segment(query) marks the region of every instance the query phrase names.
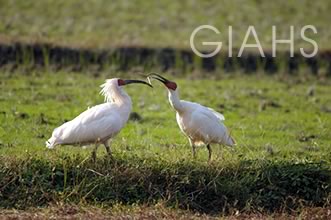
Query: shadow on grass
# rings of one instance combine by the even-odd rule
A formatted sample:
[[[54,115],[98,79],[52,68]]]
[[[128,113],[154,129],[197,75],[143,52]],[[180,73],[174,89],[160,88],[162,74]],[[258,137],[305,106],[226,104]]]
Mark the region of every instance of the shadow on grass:
[[[63,155],[55,160],[32,157],[21,159],[6,157],[1,158],[0,165],[0,207],[7,208],[18,208],[22,209],[33,206],[42,206],[55,202],[74,202],[101,203],[105,205],[111,205],[120,202],[125,204],[140,203],[151,204],[161,200],[166,202],[169,206],[183,208],[211,214],[223,213],[233,209],[246,210],[260,210],[273,211],[281,209],[295,209],[304,205],[321,206],[328,204],[330,196],[331,170],[327,165],[320,163],[304,163],[265,161],[244,161],[232,167],[222,167],[218,165],[204,165],[192,162],[172,163],[155,160],[146,160],[139,158],[116,158],[112,160],[105,157],[94,163],[78,155],[70,156]]]

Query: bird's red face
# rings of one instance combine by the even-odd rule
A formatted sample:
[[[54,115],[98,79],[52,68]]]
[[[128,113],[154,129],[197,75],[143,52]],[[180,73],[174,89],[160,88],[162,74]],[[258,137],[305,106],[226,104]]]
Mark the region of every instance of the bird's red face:
[[[118,86],[122,86],[134,83],[138,83],[147,85],[151,87],[152,87],[152,85],[144,81],[138,80],[128,80],[118,79]]]
[[[177,89],[177,84],[175,82],[169,81],[165,83],[165,85],[168,89],[175,90]]]
[[[121,79],[118,79],[118,86],[122,86],[125,85],[125,81]]]
[[[169,80],[168,80],[160,75],[155,73],[152,73],[150,74],[146,77],[151,78],[152,78],[156,79],[164,84],[168,89],[176,91],[175,90],[177,89],[177,85],[176,83]]]

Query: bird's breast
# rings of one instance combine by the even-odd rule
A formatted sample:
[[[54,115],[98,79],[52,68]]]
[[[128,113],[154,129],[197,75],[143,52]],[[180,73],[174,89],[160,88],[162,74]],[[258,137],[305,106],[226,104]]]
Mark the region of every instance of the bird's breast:
[[[186,134],[190,133],[190,119],[191,121],[190,115],[186,113],[187,114],[183,113],[177,113],[176,116],[177,122],[182,132],[184,132]]]

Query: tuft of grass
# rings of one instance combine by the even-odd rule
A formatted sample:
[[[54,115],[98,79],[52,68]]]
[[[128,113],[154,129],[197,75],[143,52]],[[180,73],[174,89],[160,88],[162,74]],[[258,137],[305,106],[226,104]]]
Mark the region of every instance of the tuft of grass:
[[[283,209],[292,209],[313,205],[317,206],[326,205],[330,196],[331,170],[325,164],[309,163],[293,163],[293,161],[242,161],[235,166],[218,166],[198,165],[193,163],[183,162],[171,163],[163,161],[140,158],[130,156],[116,157],[113,161],[106,157],[100,158],[96,164],[79,155],[71,156],[63,155],[55,160],[46,160],[42,158],[34,157],[15,159],[2,158],[1,167],[0,171],[1,185],[1,199],[0,206],[6,208],[17,208],[22,209],[33,206],[42,206],[46,204],[63,201],[76,203],[83,202],[113,206],[115,203],[132,204],[152,204],[161,200],[170,206],[185,209],[190,209],[207,213],[215,213],[227,212],[232,209],[245,210],[266,210],[273,211]]]

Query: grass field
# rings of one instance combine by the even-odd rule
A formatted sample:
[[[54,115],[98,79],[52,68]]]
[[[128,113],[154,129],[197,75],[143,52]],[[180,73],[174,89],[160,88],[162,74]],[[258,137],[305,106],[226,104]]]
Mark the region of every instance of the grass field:
[[[309,36],[317,41],[321,49],[329,49],[331,32],[329,26],[331,5],[328,0],[312,1],[283,0],[274,2],[255,0],[247,1],[243,0],[227,1],[219,1],[215,0],[206,2],[194,0],[173,2],[161,1],[108,1],[104,0],[98,1],[86,1],[82,2],[61,0],[55,2],[50,0],[40,1],[20,1],[0,0],[0,35],[2,39],[10,41],[14,39],[36,42],[43,41],[70,46],[79,46],[97,48],[113,47],[117,45],[128,46],[137,45],[149,47],[160,47],[189,48],[189,38],[193,30],[200,25],[205,24],[213,25],[221,31],[221,35],[216,35],[209,31],[204,31],[197,36],[197,42],[204,40],[222,41],[226,47],[228,32],[228,25],[232,25],[234,33],[233,45],[240,48],[249,25],[254,25],[264,49],[271,48],[272,25],[277,25],[279,38],[289,38],[289,25],[295,26],[295,48],[305,45],[305,41],[300,38],[300,29],[305,25],[314,25],[318,31],[317,35]]]
[[[156,82],[153,89],[138,85],[126,86],[126,91],[131,95],[134,105],[133,111],[139,114],[140,120],[131,120],[112,143],[114,160],[107,159],[104,149],[100,148],[98,152],[98,160],[95,164],[90,161],[90,149],[69,146],[61,147],[51,150],[45,148],[44,143],[55,127],[72,118],[90,106],[103,102],[103,98],[98,93],[104,79],[121,75],[126,78],[129,74],[103,74],[96,78],[83,74],[60,72],[56,73],[38,72],[28,74],[2,72],[1,77],[0,118],[1,192],[0,206],[4,207],[27,208],[55,203],[72,202],[108,207],[118,203],[128,204],[155,204],[158,200],[171,207],[194,210],[206,213],[227,213],[237,209],[241,211],[293,209],[312,205],[323,206],[329,205],[331,174],[330,176],[331,153],[330,144],[331,112],[330,81],[304,77],[253,75],[218,75],[218,80],[197,78],[191,79],[172,77],[179,85],[182,99],[195,101],[213,108],[223,113],[226,118],[225,122],[238,142],[238,146],[233,148],[213,146],[214,155],[212,164],[207,163],[207,149],[199,148],[197,160],[193,160],[187,140],[180,132],[175,121],[175,115],[168,102],[165,88]]]
[[[234,151],[225,148],[217,153],[216,161],[229,161],[233,162],[241,158],[250,159],[266,158],[273,159],[281,159],[288,158],[301,160],[305,159],[317,161],[326,159],[329,155],[320,152],[328,152],[331,141],[329,137],[331,124],[329,112],[331,107],[330,82],[319,82],[313,79],[308,79],[304,82],[291,78],[277,79],[263,75],[259,76],[246,76],[239,75],[232,77],[228,77],[217,81],[202,79],[191,80],[177,79],[182,99],[191,100],[209,106],[225,114],[226,118],[225,123],[232,131],[239,145]],[[9,153],[22,150],[32,152],[44,152],[44,141],[51,133],[54,128],[71,119],[89,107],[103,102],[103,97],[99,94],[100,86],[106,77],[111,78],[116,76],[101,76],[92,80],[89,76],[82,74],[75,74],[59,73],[49,74],[39,72],[32,76],[22,76],[18,74],[1,74],[1,104],[3,111],[1,115],[1,127],[2,145],[8,147],[0,149]],[[134,104],[134,110],[142,117],[139,121],[129,123],[114,142],[114,154],[126,152],[121,146],[136,145],[127,149],[132,154],[143,154],[143,157],[154,157],[159,154],[164,159],[177,161],[185,158],[189,160],[190,150],[187,146],[187,141],[179,131],[176,123],[174,111],[170,107],[167,98],[166,89],[161,85],[155,82],[155,88],[151,89],[139,86],[128,86],[126,89],[131,96]],[[204,149],[199,155],[199,161],[206,161]],[[61,150],[65,151],[69,148],[65,147]]]
[[[36,1],[0,0],[0,218],[68,218],[74,218],[201,219],[227,218],[232,219],[296,219],[331,218],[331,86],[330,73],[331,5],[329,1],[292,0],[268,1],[257,0],[211,1],[96,1],[52,0]],[[143,78],[135,72],[157,71],[178,83],[181,98],[208,106],[224,114],[226,124],[238,145],[232,148],[213,145],[213,161],[208,163],[208,151],[204,146],[198,149],[197,158],[193,159],[188,141],[178,128],[174,112],[168,104],[166,88],[155,80],[153,89],[140,85],[132,85],[125,87],[133,102],[133,112],[127,125],[112,142],[113,158],[107,157],[103,147],[99,148],[95,164],[90,158],[92,147],[60,146],[53,150],[46,149],[45,143],[55,128],[92,106],[103,102],[99,86],[108,78]],[[288,45],[278,46],[282,53],[274,60],[261,59],[255,52],[242,59],[227,59],[226,54],[207,60],[199,59],[191,52],[189,41],[192,30],[203,24],[213,25],[222,32],[219,36],[206,31],[197,35],[197,45],[202,41],[221,41],[226,49],[228,41],[228,26],[233,25],[233,48],[239,50],[249,25],[254,25],[264,50],[270,51],[272,43],[272,26],[276,24],[278,39],[289,39],[289,25],[295,26],[294,47],[310,47],[300,38],[300,29],[305,25],[315,25],[318,35],[306,35],[317,41],[321,54],[312,59],[287,59]]]

